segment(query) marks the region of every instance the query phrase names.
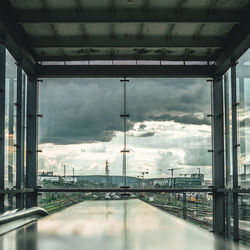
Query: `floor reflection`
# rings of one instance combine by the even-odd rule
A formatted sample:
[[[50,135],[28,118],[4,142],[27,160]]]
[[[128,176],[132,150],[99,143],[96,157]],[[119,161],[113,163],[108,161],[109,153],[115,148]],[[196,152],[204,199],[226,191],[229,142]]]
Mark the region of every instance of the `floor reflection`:
[[[92,250],[98,249],[107,250],[164,250],[169,249],[194,250],[198,250],[245,249],[230,242],[228,243],[216,237],[212,234],[204,230],[181,219],[175,217],[138,200],[121,200],[117,201],[94,201],[84,202],[68,208],[62,211],[46,217],[36,222],[6,234],[0,237],[0,250],[79,250],[77,249]]]

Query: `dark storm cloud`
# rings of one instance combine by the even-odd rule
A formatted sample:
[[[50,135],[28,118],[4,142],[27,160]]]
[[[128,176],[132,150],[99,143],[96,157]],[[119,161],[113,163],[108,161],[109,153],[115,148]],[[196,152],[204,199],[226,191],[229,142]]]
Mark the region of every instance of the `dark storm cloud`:
[[[119,117],[123,112],[123,86],[118,79],[53,79],[44,81],[40,88],[40,112],[45,116],[40,121],[39,127],[40,143],[71,144],[83,143],[99,141],[110,141],[114,135],[116,131],[122,131],[123,127],[122,119]],[[209,87],[205,80],[193,79],[131,79],[127,89],[127,109],[130,116],[127,129],[130,129],[134,123],[139,122],[156,120],[157,121],[173,121],[188,124],[208,124],[208,120],[197,117],[196,113],[209,113],[210,94]],[[143,130],[144,126],[139,129]]]

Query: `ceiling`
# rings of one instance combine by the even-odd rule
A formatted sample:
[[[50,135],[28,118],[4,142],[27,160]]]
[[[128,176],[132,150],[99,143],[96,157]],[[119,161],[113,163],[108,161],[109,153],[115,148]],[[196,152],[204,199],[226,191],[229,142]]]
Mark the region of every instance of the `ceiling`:
[[[1,13],[7,17],[2,17],[2,25],[0,25],[0,35],[2,29],[2,39],[8,40],[10,34],[9,42],[10,52],[16,50],[10,40],[15,40],[18,46],[22,46],[22,52],[17,53],[21,57],[25,55],[27,60],[36,65],[60,65],[59,61],[69,66],[69,61],[75,65],[82,65],[84,61],[89,63],[102,64],[109,60],[112,65],[114,61],[120,61],[121,65],[125,61],[133,63],[146,61],[149,65],[156,61],[162,61],[166,64],[174,61],[176,64],[185,65],[191,61],[197,65],[205,65],[209,66],[222,64],[227,58],[222,56],[226,49],[230,50],[230,39],[235,39],[235,33],[242,31],[238,36],[241,41],[250,34],[243,26],[249,25],[249,0],[243,0],[148,0],[90,0],[8,0],[4,5],[5,11]],[[222,73],[226,66],[217,73]],[[228,52],[233,55],[233,51],[228,51]],[[12,27],[13,33],[9,32]],[[238,48],[238,43],[234,46]]]

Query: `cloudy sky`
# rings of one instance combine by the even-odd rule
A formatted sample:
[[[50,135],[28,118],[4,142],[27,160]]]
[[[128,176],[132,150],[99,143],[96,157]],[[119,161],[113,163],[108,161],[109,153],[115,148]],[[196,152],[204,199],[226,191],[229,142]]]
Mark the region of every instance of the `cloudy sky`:
[[[146,177],[159,177],[170,176],[169,168],[176,167],[182,168],[175,174],[186,173],[198,173],[197,167],[201,167],[201,172],[205,174],[207,179],[211,179],[211,154],[206,151],[211,148],[211,132],[210,121],[206,116],[211,113],[210,108],[210,86],[205,79],[130,79],[127,88],[127,109],[129,114],[127,138],[129,152],[128,157],[128,175],[137,176],[142,171],[148,170],[150,174]],[[39,171],[53,171],[57,174],[63,174],[63,165],[66,165],[67,174],[72,174],[72,168],[75,168],[75,174],[104,174],[105,168],[105,160],[110,161],[110,175],[120,175],[122,170],[122,156],[120,151],[123,147],[123,122],[120,116],[123,109],[123,86],[119,79],[47,79],[40,86],[40,111],[43,115],[39,123],[39,149],[44,150],[39,155]]]

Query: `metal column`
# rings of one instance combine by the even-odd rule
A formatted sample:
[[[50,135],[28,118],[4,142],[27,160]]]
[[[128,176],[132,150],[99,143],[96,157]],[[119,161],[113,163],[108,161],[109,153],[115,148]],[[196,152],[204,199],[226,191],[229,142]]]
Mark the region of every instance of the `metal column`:
[[[5,149],[5,99],[5,84],[6,64],[6,49],[4,45],[0,43],[0,189],[4,189],[5,188],[4,181],[4,173]],[[4,211],[4,195],[0,195],[0,213]]]
[[[37,115],[38,97],[37,78],[29,78],[27,85],[27,130],[26,134],[27,138],[27,142],[26,175],[26,188],[37,188]],[[37,197],[36,193],[31,193],[26,195],[26,207],[30,207],[37,206]]]
[[[231,167],[230,160],[230,134],[229,113],[229,86],[228,71],[224,76],[224,98],[225,126],[225,158],[226,182],[226,188],[230,188],[231,181],[230,174],[230,165]],[[232,198],[231,197],[231,193],[227,193],[226,196],[226,236],[227,238],[231,238],[231,212],[232,206],[231,202]]]
[[[23,113],[25,108],[25,104],[23,102],[23,97],[25,94],[24,89],[24,85],[22,73],[22,68],[19,66],[17,66],[17,92],[16,113],[16,188],[21,189],[24,187],[24,133],[23,126],[24,128],[23,119]],[[20,209],[24,208],[24,195],[22,194],[17,194],[16,197],[16,207]]]
[[[186,192],[184,192],[183,195],[183,219],[186,220]]]
[[[238,105],[237,101],[237,97],[236,74],[236,63],[233,63],[231,69],[231,85],[232,105],[232,153],[233,173],[233,189],[238,188],[238,148],[237,127],[237,105]],[[233,193],[233,211],[234,231],[234,240],[237,241],[239,240],[239,227],[238,206],[238,195],[237,193]]]
[[[214,188],[213,205],[213,230],[216,235],[224,236],[225,232],[225,206],[224,193],[217,192],[217,188],[224,188],[224,140],[223,117],[223,83],[221,77],[214,77],[212,87],[212,102],[213,120],[212,127],[213,131],[212,135],[213,145],[213,184]]]

